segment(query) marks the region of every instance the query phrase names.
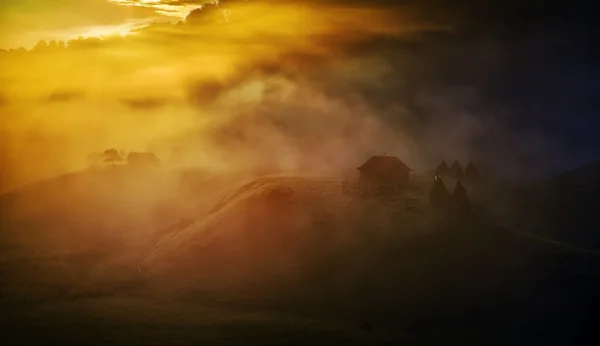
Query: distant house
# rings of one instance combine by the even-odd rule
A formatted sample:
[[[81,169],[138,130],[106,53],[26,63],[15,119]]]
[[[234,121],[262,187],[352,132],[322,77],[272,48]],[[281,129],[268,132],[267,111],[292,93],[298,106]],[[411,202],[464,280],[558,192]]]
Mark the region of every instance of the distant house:
[[[157,165],[160,161],[153,152],[131,152],[127,157],[127,161],[129,165],[140,166],[150,166]]]
[[[358,168],[360,175],[359,182],[365,184],[384,184],[407,185],[409,182],[409,172],[412,170],[398,158],[393,156],[374,156]]]

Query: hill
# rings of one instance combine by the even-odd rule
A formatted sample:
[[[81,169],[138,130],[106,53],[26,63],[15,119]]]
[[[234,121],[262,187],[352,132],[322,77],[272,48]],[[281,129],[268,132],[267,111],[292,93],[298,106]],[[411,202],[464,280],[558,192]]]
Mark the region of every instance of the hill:
[[[438,332],[465,336],[473,326],[484,334],[500,328],[522,328],[533,323],[529,342],[557,341],[557,334],[547,331],[550,326],[567,338],[573,338],[575,329],[590,327],[583,324],[598,296],[600,265],[598,253],[495,225],[487,216],[476,215],[456,223],[437,222],[429,207],[411,191],[390,201],[343,199],[336,183],[281,178],[258,180],[233,188],[220,206],[207,217],[164,235],[142,262],[146,279],[164,295],[193,300],[216,299],[234,304],[269,307],[304,314],[373,321],[377,324],[410,326],[421,333],[434,329]],[[514,343],[515,335],[510,334],[505,341]]]
[[[18,314],[17,323],[43,325],[46,331],[61,330],[76,321],[105,321],[111,330],[97,328],[113,342],[145,334],[159,337],[147,342],[158,344],[176,334],[183,344],[210,340],[192,331],[196,327],[219,336],[219,328],[233,328],[237,334],[220,343],[236,344],[249,334],[259,344],[278,344],[284,331],[298,331],[290,326],[309,322],[307,344],[328,344],[338,339],[354,344],[390,344],[391,340],[430,344],[572,344],[589,337],[594,329],[589,322],[598,301],[600,264],[598,253],[508,228],[483,211],[453,222],[435,215],[424,198],[429,187],[425,182],[391,198],[352,198],[342,195],[341,181],[320,178],[268,177],[243,181],[238,177],[215,176],[199,171],[143,173],[119,169],[99,172],[87,172],[47,181],[0,198],[3,225],[0,281],[2,309]],[[225,310],[229,311],[222,320],[183,318],[210,312],[218,315]],[[261,328],[265,334],[248,333],[246,328]],[[73,337],[61,339],[56,331],[52,339],[77,341]],[[244,311],[258,314],[248,320]],[[141,333],[141,326],[155,326]]]
[[[597,231],[600,227],[600,219],[597,212],[600,198],[600,162],[594,162],[576,169],[562,173],[550,180],[516,184],[504,184],[496,186],[488,186],[479,193],[478,198],[494,215],[519,228],[543,237],[547,237],[579,246],[584,248],[600,250],[600,235]]]
[[[553,179],[554,184],[560,187],[565,188],[595,189],[600,189],[600,160],[598,160],[584,165],[578,168],[568,171],[562,173]]]
[[[10,282],[0,286],[0,299],[11,299],[15,295],[32,299],[90,293],[94,291],[106,292],[137,279],[136,261],[142,250],[150,241],[155,229],[191,215],[197,215],[214,204],[213,199],[221,187],[228,184],[225,177],[216,177],[208,173],[197,170],[174,171],[162,170],[141,171],[123,167],[101,170],[92,170],[70,174],[39,182],[0,196],[0,259],[2,266],[0,273],[0,282]]]

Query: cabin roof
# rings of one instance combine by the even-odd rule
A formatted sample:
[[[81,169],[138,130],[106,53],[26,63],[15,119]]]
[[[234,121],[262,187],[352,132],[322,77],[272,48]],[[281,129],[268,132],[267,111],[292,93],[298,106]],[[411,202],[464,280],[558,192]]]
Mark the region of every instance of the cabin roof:
[[[397,157],[393,156],[374,156],[367,160],[364,164],[356,169],[360,171],[369,170],[394,169],[399,169],[407,171],[411,171],[413,170],[409,167]]]

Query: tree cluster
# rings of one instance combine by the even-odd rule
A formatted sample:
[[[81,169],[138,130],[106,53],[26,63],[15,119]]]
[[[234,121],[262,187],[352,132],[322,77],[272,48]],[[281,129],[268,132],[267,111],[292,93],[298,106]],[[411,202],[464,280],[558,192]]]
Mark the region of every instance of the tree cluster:
[[[440,176],[436,175],[434,182],[429,194],[429,199],[432,206],[437,210],[443,212],[447,212],[459,216],[467,215],[470,211],[470,202],[465,188],[460,181],[458,181],[451,195]]]
[[[125,164],[132,165],[157,165],[160,161],[154,152],[132,152],[128,153],[122,150],[112,149],[107,149],[103,152],[94,152],[88,155],[88,161],[91,166],[107,165],[115,167],[117,165]]]
[[[111,148],[106,150],[102,152],[94,152],[88,155],[88,161],[91,166],[96,166],[104,164],[104,165],[109,164],[107,165],[115,166],[116,164],[120,164],[124,162],[126,153],[123,151],[118,151],[117,149]]]
[[[450,168],[444,160],[438,166],[435,171],[436,176],[446,178],[450,178],[471,183],[480,182],[480,176],[478,171],[475,165],[471,160],[469,162],[464,170],[461,165],[458,161],[454,161]]]

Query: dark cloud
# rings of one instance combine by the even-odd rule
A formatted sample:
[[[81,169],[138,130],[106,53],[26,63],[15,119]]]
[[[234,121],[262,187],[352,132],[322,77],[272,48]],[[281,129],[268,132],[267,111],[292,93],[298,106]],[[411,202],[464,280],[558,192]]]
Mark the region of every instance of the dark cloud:
[[[309,72],[318,66],[326,64],[327,60],[313,54],[306,52],[289,52],[289,53],[258,62],[254,61],[238,68],[236,73],[228,78],[216,80],[204,80],[191,83],[188,88],[188,97],[189,101],[200,106],[214,101],[224,94],[247,83],[251,80],[265,80],[275,77],[283,77],[298,81],[303,78],[305,83],[307,79],[300,76]]]
[[[351,168],[371,154],[387,151],[404,158],[409,158],[410,143],[405,138],[394,132],[377,118],[360,100],[340,100],[330,99],[321,95],[319,90],[315,90],[292,79],[281,77],[265,83],[260,101],[239,102],[229,106],[226,112],[215,118],[202,131],[201,136],[212,143],[214,150],[226,160],[254,167],[264,165],[277,166],[284,169],[305,170],[341,170]],[[227,93],[236,93],[238,88],[228,89]]]
[[[213,139],[220,144],[238,150],[255,147],[268,153],[274,142],[262,138],[265,129],[287,139],[287,147],[314,153],[310,143],[322,142],[325,135],[299,119],[309,119],[317,125],[335,128],[335,138],[349,138],[345,133],[363,136],[358,130],[335,123],[358,119],[358,125],[367,120],[357,115],[348,118],[328,116],[327,109],[311,107],[308,95],[347,105],[334,110],[357,108],[374,115],[393,132],[407,134],[418,144],[418,155],[433,161],[441,155],[462,159],[473,158],[499,170],[514,166],[516,171],[541,172],[567,168],[600,155],[600,142],[593,130],[600,126],[596,116],[599,110],[600,70],[598,63],[598,48],[593,3],[586,1],[515,1],[376,0],[372,1],[345,0],[309,1],[291,1],[321,8],[380,8],[397,17],[399,27],[407,16],[416,24],[411,34],[368,33],[311,37],[311,43],[319,47],[327,47],[327,54],[318,54],[300,49],[262,61],[250,61],[229,78],[192,83],[189,87],[189,100],[199,107],[211,106],[233,91],[258,80],[267,85],[262,92],[264,103],[232,107],[227,115],[231,122],[215,124]],[[282,80],[302,91],[304,106],[282,96],[283,92],[273,80]],[[151,98],[120,100],[136,110],[162,107],[166,101]],[[201,5],[202,1],[170,1],[172,5]],[[192,17],[204,23],[206,12],[199,10]],[[140,36],[126,40],[142,39],[154,28],[139,30]],[[184,25],[176,32],[165,35],[186,34],[190,26]],[[222,1],[220,6],[243,3],[239,1]],[[201,39],[188,34],[188,40]]]
[[[63,91],[56,91],[49,95],[46,99],[47,102],[53,103],[57,103],[68,102],[84,98],[85,96],[84,92],[80,91],[72,90],[65,90]]]
[[[269,63],[269,70],[247,68],[230,80],[195,85],[191,89],[192,99],[199,103],[209,102],[260,74],[265,78],[282,75],[331,98],[350,102],[360,99],[394,130],[406,133],[419,143],[421,156],[432,158],[441,155],[463,159],[472,158],[510,174],[539,174],[567,168],[600,155],[600,143],[591,129],[600,126],[594,115],[600,110],[597,100],[600,76],[598,66],[588,53],[593,47],[588,30],[589,8],[582,2],[549,2],[485,1],[476,3],[468,1],[369,1],[321,1],[336,6],[384,6],[393,11],[410,9],[417,17],[427,19],[428,13],[432,13],[431,20],[453,24],[447,29],[418,31],[409,36],[372,35],[355,40],[345,40],[333,60],[315,60],[302,65],[299,59],[285,57]],[[375,73],[376,66],[385,66],[384,71],[377,73],[377,78],[362,78]],[[323,37],[323,43],[336,42],[335,37]],[[244,135],[230,137],[248,139]]]
[[[226,22],[225,14],[219,4],[206,3],[200,7],[191,11],[187,16],[185,20],[187,24],[194,25],[212,25]]]
[[[133,109],[146,110],[151,109],[155,109],[163,107],[168,103],[168,100],[164,98],[148,97],[143,98],[139,98],[121,99],[120,102]]]
[[[378,105],[393,104],[401,93],[402,83],[393,81],[407,80],[409,97],[405,100],[421,129],[434,128],[451,129],[462,123],[456,113],[448,110],[459,108],[478,123],[487,124],[491,116],[493,125],[471,137],[471,151],[479,152],[478,156],[512,159],[523,166],[544,171],[564,169],[600,156],[600,143],[591,129],[600,126],[596,115],[600,110],[597,100],[600,87],[600,68],[598,58],[598,31],[594,22],[595,5],[591,2],[579,1],[521,1],[464,1],[448,2],[424,1],[403,3],[421,9],[418,13],[427,13],[427,9],[435,7],[445,22],[453,24],[451,32],[436,32],[410,44],[411,49],[406,49],[406,39],[374,37],[354,48],[352,55],[375,55],[393,66],[385,85],[392,88],[387,94],[376,86],[371,86],[362,94]],[[431,95],[454,95],[461,90],[471,90],[471,96],[464,98],[453,96],[442,98],[447,107],[434,107]]]

